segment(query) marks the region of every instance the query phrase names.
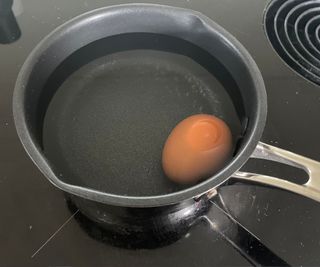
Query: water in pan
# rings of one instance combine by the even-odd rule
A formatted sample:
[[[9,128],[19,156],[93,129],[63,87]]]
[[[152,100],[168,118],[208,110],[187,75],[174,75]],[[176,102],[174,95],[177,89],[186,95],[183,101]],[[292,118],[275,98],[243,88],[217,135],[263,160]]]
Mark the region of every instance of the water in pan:
[[[60,175],[61,179],[71,183],[105,191],[109,193],[137,196],[142,196],[163,194],[179,190],[184,187],[169,181],[162,171],[161,162],[161,154],[164,142],[172,129],[179,121],[192,114],[203,113],[215,114],[227,122],[236,136],[240,130],[240,123],[231,100],[225,90],[215,77],[199,65],[187,57],[166,52],[147,50],[135,50],[116,53],[97,59],[85,65],[70,76],[60,87],[50,103],[44,120],[43,137],[44,150],[51,163]]]

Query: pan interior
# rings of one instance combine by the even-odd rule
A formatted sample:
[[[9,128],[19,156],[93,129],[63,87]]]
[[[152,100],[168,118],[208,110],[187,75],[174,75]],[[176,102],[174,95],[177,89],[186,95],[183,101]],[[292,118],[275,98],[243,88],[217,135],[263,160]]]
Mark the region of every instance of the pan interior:
[[[170,132],[179,121],[191,115],[201,113],[213,114],[223,119],[230,127],[235,140],[240,134],[241,126],[239,118],[230,96],[220,82],[210,72],[188,57],[174,53],[147,49],[137,49],[128,51],[117,52],[97,58],[82,66],[65,79],[51,99],[44,117],[42,136],[44,154],[61,180],[72,184],[100,190],[108,193],[135,196],[151,196],[171,193],[181,190],[185,187],[171,182],[162,171],[161,156],[163,146]]]

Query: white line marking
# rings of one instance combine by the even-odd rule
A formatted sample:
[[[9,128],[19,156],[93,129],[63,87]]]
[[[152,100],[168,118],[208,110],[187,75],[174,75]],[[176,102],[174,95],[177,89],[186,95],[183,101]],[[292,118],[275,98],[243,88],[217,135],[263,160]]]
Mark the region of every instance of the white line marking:
[[[41,250],[42,248],[46,246],[48,242],[54,238],[56,234],[62,230],[64,226],[65,226],[69,223],[71,219],[73,219],[75,215],[80,211],[78,210],[68,218],[54,233],[47,239],[31,257],[32,258],[38,254]]]

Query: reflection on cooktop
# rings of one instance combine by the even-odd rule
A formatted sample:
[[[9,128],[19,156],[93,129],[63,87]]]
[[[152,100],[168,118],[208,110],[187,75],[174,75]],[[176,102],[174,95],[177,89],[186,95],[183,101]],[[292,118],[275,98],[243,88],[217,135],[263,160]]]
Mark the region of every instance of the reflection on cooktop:
[[[162,236],[157,239],[152,239],[150,238],[146,239],[125,237],[124,235],[120,235],[107,230],[103,228],[96,223],[92,221],[80,212],[78,212],[74,217],[77,222],[82,229],[92,238],[100,242],[110,245],[122,248],[131,249],[140,249],[142,248],[147,249],[151,249],[165,246],[173,243],[180,239],[180,235],[176,234]],[[68,207],[72,213],[76,212],[77,208],[71,203],[73,202],[68,201]]]
[[[107,229],[102,225],[93,221],[83,214],[78,209],[71,199],[67,195],[67,207],[80,227],[90,237],[99,242],[116,247],[134,250],[139,249],[154,249],[164,247],[174,243],[180,239],[188,235],[191,230],[198,225],[209,229],[215,232],[249,262],[255,266],[289,266],[284,260],[279,257],[267,247],[261,243],[260,239],[243,226],[228,213],[221,195],[218,195],[214,201],[208,201],[206,206],[202,211],[202,215],[196,217],[184,227],[171,228],[171,231],[161,229],[149,231],[145,231],[145,229],[141,229],[137,232],[128,228],[123,231],[119,230],[119,223],[113,228],[108,224]],[[163,227],[172,227],[172,225],[163,225]]]
[[[108,218],[106,223],[96,222],[81,213],[71,199],[67,197],[67,206],[72,215],[76,213],[74,217],[81,228],[92,238],[103,243],[114,246],[129,249],[154,249],[169,245],[175,242],[188,233],[193,224],[199,221],[198,213],[193,216],[183,217],[176,223],[170,223],[169,216],[181,216],[181,214],[172,213],[168,215],[164,215],[165,218],[156,218],[153,220],[147,217],[145,218],[146,222],[136,222],[137,220],[141,220],[141,218],[134,217],[128,219],[132,220],[132,223],[125,221],[120,217],[113,218],[112,215]],[[202,207],[199,212],[203,215],[207,207]],[[191,207],[189,211],[193,212],[193,207]],[[184,207],[182,213],[186,212]],[[113,225],[113,219],[115,222]]]

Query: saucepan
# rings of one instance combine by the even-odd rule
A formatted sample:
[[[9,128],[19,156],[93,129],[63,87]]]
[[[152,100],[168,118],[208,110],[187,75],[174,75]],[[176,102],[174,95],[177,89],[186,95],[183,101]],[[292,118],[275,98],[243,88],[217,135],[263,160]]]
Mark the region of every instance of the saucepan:
[[[320,202],[320,163],[285,150],[260,142],[266,120],[267,110],[267,96],[262,76],[255,62],[245,48],[229,33],[206,16],[196,11],[167,6],[147,4],[129,4],[98,9],[79,16],[63,24],[41,41],[31,53],[21,69],[15,87],[13,99],[13,109],[15,124],[20,140],[32,160],[48,180],[66,193],[84,215],[108,229],[124,235],[137,237],[142,240],[153,235],[156,241],[158,234],[183,232],[198,215],[206,211],[208,200],[216,194],[216,189],[231,178],[281,188]],[[199,113],[213,114],[225,120],[231,128],[235,146],[233,157],[225,166],[211,177],[193,185],[177,185],[166,178],[161,167],[161,153],[164,142],[174,126],[187,116]],[[310,179],[302,186],[279,178],[238,171],[251,157],[275,161],[306,170]]]

